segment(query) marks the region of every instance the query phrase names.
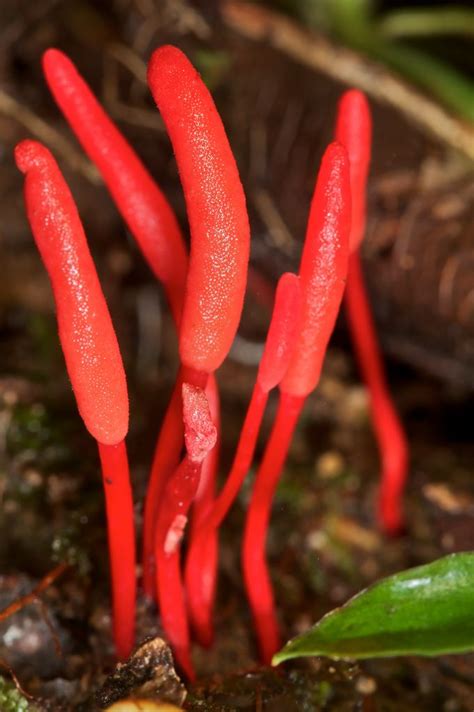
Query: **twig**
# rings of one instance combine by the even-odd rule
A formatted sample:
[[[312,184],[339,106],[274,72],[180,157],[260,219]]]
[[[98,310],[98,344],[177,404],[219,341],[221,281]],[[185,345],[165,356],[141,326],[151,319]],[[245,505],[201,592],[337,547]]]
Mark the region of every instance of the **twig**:
[[[30,110],[4,91],[0,89],[0,113],[16,121],[22,125],[37,138],[46,144],[67,160],[73,169],[79,172],[92,183],[96,184],[100,183],[100,178],[97,169],[74,148],[72,144],[57,131],[49,126],[45,121],[36,115]]]
[[[2,610],[0,612],[0,622],[9,617],[28,605],[35,602],[42,592],[43,592],[60,576],[69,568],[69,564],[63,562],[43,577],[37,586],[29,593],[19,598]]]
[[[19,693],[24,697],[30,700],[36,699],[33,696],[23,689],[13,669],[2,659],[0,659],[0,667],[4,668],[8,673],[12,679],[15,686]]]
[[[306,30],[287,18],[262,7],[235,0],[226,0],[222,6],[223,17],[227,25],[239,33],[253,40],[268,40],[271,45],[306,66],[323,72],[339,81],[362,89],[375,99],[393,106],[434,137],[451,147],[461,151],[470,158],[474,160],[474,128],[452,116],[437,104],[414,89],[378,64],[371,62],[352,51],[333,44],[324,35]]]
[[[23,11],[15,14],[14,20],[3,29],[0,35],[0,46],[3,56],[6,52],[6,49],[10,47],[19,41],[28,28],[34,25],[38,26],[39,22],[61,2],[61,0],[49,0],[44,3],[31,3],[25,7]]]
[[[267,228],[274,245],[287,254],[292,254],[294,246],[294,241],[292,236],[272,198],[271,194],[266,190],[262,188],[256,190],[253,197],[256,209]]]
[[[113,43],[107,46],[107,54],[114,58],[118,62],[122,65],[134,76],[137,81],[146,86],[147,82],[146,76],[147,72],[146,64],[137,53],[128,47],[120,43]]]
[[[135,52],[115,43],[104,56],[103,89],[103,95],[105,104],[115,120],[120,121],[161,132],[165,131],[160,115],[156,111],[133,106],[123,102],[119,99],[118,84],[118,74],[117,67],[119,63],[127,69],[133,77],[138,86],[146,87],[146,65]]]

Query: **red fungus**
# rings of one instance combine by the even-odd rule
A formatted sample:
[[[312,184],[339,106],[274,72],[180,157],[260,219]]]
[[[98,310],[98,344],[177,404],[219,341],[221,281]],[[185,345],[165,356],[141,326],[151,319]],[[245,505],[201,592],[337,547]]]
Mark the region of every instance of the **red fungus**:
[[[197,491],[203,462],[215,445],[217,437],[217,432],[210,415],[209,406],[204,389],[184,383],[182,392],[183,406],[184,435],[187,455],[165,485],[156,526],[156,546],[157,578],[156,583],[160,606],[163,627],[171,643],[178,662],[191,679],[194,675],[189,650],[190,644],[185,602],[179,562],[180,558],[180,544],[187,521],[187,513]]]
[[[408,448],[405,434],[389,391],[374,324],[365,287],[359,252],[359,248],[364,235],[366,218],[366,185],[371,153],[371,117],[367,100],[361,91],[351,90],[342,95],[339,105],[336,126],[336,139],[347,147],[350,163],[352,202],[351,252],[345,297],[346,310],[351,334],[360,368],[369,391],[373,425],[381,455],[382,467],[378,517],[381,525],[387,533],[393,534],[399,531],[403,522],[401,500],[407,474]]]
[[[145,595],[151,599],[155,590],[155,526],[162,493],[166,482],[175,469],[179,461],[183,443],[182,400],[181,396],[182,386],[182,370],[180,370],[162,423],[156,444],[146,495],[144,513],[143,536],[143,586]]]
[[[165,124],[172,143],[184,192],[191,234],[191,249],[184,305],[179,337],[184,380],[205,389],[209,375],[220,366],[232,344],[240,319],[245,291],[249,252],[250,235],[244,195],[237,168],[221,121],[210,94],[194,68],[181,51],[168,45],[155,51],[149,63],[148,80],[152,93]],[[184,632],[185,624],[183,605],[178,604],[178,595],[163,600],[161,585],[159,591],[162,616],[175,621],[174,626]],[[163,572],[163,579],[168,580],[167,566],[177,572],[176,562],[162,556],[162,534],[157,523],[155,558]],[[175,650],[189,668],[184,640],[181,635],[181,642]],[[187,467],[179,467],[172,479],[189,477]],[[165,517],[166,504],[163,498],[158,511],[158,523]],[[158,569],[158,582],[162,573]]]
[[[35,141],[22,141],[14,151],[18,167],[25,175],[25,200],[28,217],[36,243],[51,281],[56,305],[59,334],[68,372],[81,416],[88,430],[98,443],[102,469],[106,502],[113,599],[114,638],[118,656],[125,659],[131,651],[134,641],[135,601],[135,548],[133,506],[126,450],[124,440],[128,430],[128,397],[124,369],[115,333],[75,203],[54,159],[47,149]]]
[[[163,284],[176,324],[180,322],[184,298],[187,267],[187,253],[177,221],[167,200],[129,144],[108,116],[69,58],[58,50],[49,48],[43,56],[43,67],[46,79],[56,101],[88,155],[99,169],[120,211],[154,273]],[[177,464],[182,443],[181,400],[181,381],[178,377],[175,394],[170,403],[155,450],[144,514],[143,557],[144,563],[143,582],[146,595],[152,597],[154,585],[153,556],[154,523],[162,485]],[[212,380],[210,388],[217,388]]]
[[[242,554],[245,584],[256,627],[262,659],[268,663],[279,646],[279,636],[271,584],[266,563],[265,545],[272,500],[284,464],[295,427],[305,400],[318,383],[328,342],[334,326],[344,289],[348,263],[350,220],[350,197],[349,168],[346,150],[337,142],[327,148],[322,160],[311,205],[305,241],[299,270],[302,292],[301,327],[287,372],[280,384],[280,400],[274,425],[257,473],[245,527]]]
[[[212,602],[202,589],[199,577],[195,576],[201,566],[205,565],[206,543],[217,530],[231,507],[251,465],[260,428],[269,393],[279,383],[288,367],[298,331],[301,297],[299,279],[295,274],[285,273],[280,279],[276,291],[274,308],[262,358],[259,367],[256,381],[240,435],[239,441],[230,472],[223,487],[191,544],[187,564],[187,585],[190,615],[200,642],[209,643],[212,638],[210,606]]]
[[[86,152],[99,169],[107,186],[151,268],[164,287],[176,322],[179,323],[182,308],[187,267],[187,257],[185,245],[174,213],[167,200],[134,151],[101,106],[94,95],[69,58],[57,49],[48,49],[43,56],[43,69],[49,87],[57,103]]]
[[[374,324],[365,287],[359,255],[355,253],[350,256],[348,278],[345,296],[347,316],[359,365],[369,391],[373,425],[381,454],[382,464],[381,483],[378,514],[380,524],[388,534],[395,534],[399,532],[403,522],[401,503],[404,485],[406,480],[408,460],[408,447],[405,434],[388,389]]]
[[[213,529],[209,536],[204,538],[199,535],[200,530],[212,511],[214,501],[220,452],[220,403],[217,388],[209,388],[213,381],[210,378],[206,391],[212,420],[216,424],[217,438],[216,445],[205,460],[202,467],[200,483],[193,504],[193,515],[185,567],[185,584],[189,617],[198,642],[208,648],[213,642],[213,628],[212,615],[217,584],[218,546],[218,528]],[[198,606],[194,604],[198,592]]]
[[[359,249],[364,235],[366,223],[366,187],[371,155],[371,137],[372,131],[370,109],[364,94],[358,90],[352,89],[344,93],[339,102],[336,122],[335,139],[344,145],[348,153],[350,165],[351,201],[351,218],[350,251],[352,253]]]
[[[383,463],[380,516],[387,531],[400,526],[400,495],[406,472],[406,442],[388,393],[357,252],[365,229],[365,190],[370,154],[370,114],[364,96],[355,90],[346,93],[340,102],[335,142],[325,152],[313,197],[299,275],[284,274],[279,283],[267,341],[231,471],[216,500],[218,394],[213,375],[226,356],[236,332],[244,298],[249,248],[249,228],[242,186],[220,117],[199,75],[179,49],[167,45],[153,53],[147,78],[172,142],[183,186],[192,238],[189,263],[178,224],[168,202],[68,58],[56,49],[44,53],[44,70],[55,99],[90,157],[96,163],[119,209],[157,277],[163,283],[178,330],[182,364],[157,444],[147,496],[144,526],[144,591],[151,596],[155,574],[163,624],[183,669],[193,677],[185,597],[181,579],[180,548],[192,502],[195,506],[186,574],[189,613],[201,643],[212,640],[211,614],[216,580],[217,530],[232,504],[250,466],[269,390],[280,385],[280,399],[274,425],[256,478],[245,529],[243,551],[244,577],[264,660],[268,660],[279,645],[273,595],[265,558],[265,542],[272,500],[304,400],[317,385],[327,345],[338,312],[347,269],[349,246],[352,252],[346,297],[348,315],[359,360],[368,386]],[[17,148],[17,163],[26,176],[25,193],[30,222],[52,283],[57,306],[60,337],[78,405],[86,426],[98,441],[105,486],[113,586],[115,639],[119,656],[127,655],[133,643],[135,593],[133,512],[124,439],[128,428],[128,397],[118,345],[73,200],[52,157],[41,145],[26,141]],[[184,433],[186,455],[179,464]],[[159,568],[153,569],[153,546]],[[349,184],[353,194],[352,223]],[[301,301],[301,326],[296,316]]]
[[[191,249],[180,337],[180,353],[183,364],[192,370],[208,374],[217,370],[229,351],[240,320],[245,290],[249,253],[250,234],[244,195],[237,168],[225,131],[210,94],[196,71],[184,54],[176,47],[166,46],[155,51],[151,58],[148,71],[148,79],[151,90],[164,121],[173,146],[185,197],[191,234]]]

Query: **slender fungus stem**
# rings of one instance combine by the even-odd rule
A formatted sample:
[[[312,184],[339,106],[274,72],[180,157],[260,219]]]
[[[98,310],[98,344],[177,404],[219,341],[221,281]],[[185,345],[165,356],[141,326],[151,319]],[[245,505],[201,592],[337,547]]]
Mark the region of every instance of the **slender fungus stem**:
[[[255,622],[260,650],[264,662],[269,663],[279,644],[278,624],[265,554],[266,536],[273,497],[286,457],[297,420],[306,398],[318,384],[327,345],[335,323],[343,293],[347,271],[350,223],[350,199],[349,168],[346,150],[339,143],[332,143],[323,156],[312,201],[299,273],[302,293],[301,326],[288,368],[280,384],[281,394],[274,426],[257,474],[245,526],[242,559],[247,594]]]
[[[381,526],[388,534],[397,534],[403,525],[402,504],[402,495],[407,476],[408,458],[408,446],[405,433],[399,418],[389,390],[366,289],[359,253],[365,230],[366,218],[366,186],[371,154],[371,119],[369,105],[363,93],[357,90],[350,90],[343,95],[339,104],[336,125],[336,138],[347,148],[350,164],[352,203],[352,221],[350,242],[351,254],[345,297],[345,303],[350,332],[363,378],[369,391],[373,425],[379,448],[382,464],[378,517]]]
[[[213,643],[214,634],[212,616],[217,585],[217,574],[219,547],[217,527],[205,538],[199,537],[199,531],[208,518],[213,507],[220,454],[220,403],[217,388],[211,388],[213,382],[210,378],[206,391],[212,420],[216,426],[217,436],[216,445],[203,462],[200,483],[193,504],[193,513],[185,566],[185,583],[188,612],[198,643],[207,648]],[[198,592],[198,603],[194,605],[196,592]]]
[[[394,534],[399,532],[403,522],[401,506],[403,490],[407,475],[408,455],[408,447],[404,431],[390,395],[386,379],[374,324],[365,287],[361,263],[358,251],[350,256],[348,279],[345,296],[346,312],[353,342],[362,376],[369,390],[373,424],[380,451],[382,463],[381,483],[378,512],[380,524],[387,533]]]
[[[266,561],[266,535],[269,523],[271,505],[298,420],[305,398],[281,393],[276,419],[258,472],[246,521],[242,553],[244,564],[243,570],[246,589],[253,613],[262,661],[269,663],[274,654],[281,646],[273,594]]]
[[[220,525],[231,507],[247,473],[251,465],[258,435],[269,392],[278,385],[289,365],[298,331],[301,296],[298,276],[290,273],[286,273],[279,279],[275,300],[275,304],[263,355],[260,363],[256,382],[244,422],[233,463],[225,484],[218,496],[211,511],[206,520],[205,529],[207,533]],[[204,528],[201,535],[205,534]]]
[[[133,505],[124,440],[128,430],[128,397],[124,369],[117,340],[74,200],[50,152],[36,141],[24,141],[16,147],[15,156],[18,167],[25,175],[25,199],[28,217],[36,243],[50,278],[55,299],[59,334],[68,372],[81,416],[88,430],[98,443],[103,467],[112,580],[115,647],[119,658],[125,658],[130,654],[134,639],[135,611],[135,550]]]
[[[232,505],[251,466],[258,436],[269,393],[280,381],[288,367],[299,328],[299,318],[301,303],[301,292],[298,276],[286,272],[280,279],[277,288],[273,313],[259,369],[232,466],[223,488],[191,543],[186,566],[186,577],[190,615],[199,640],[206,644],[212,638],[210,628],[211,615],[210,602],[203,590],[198,578],[194,575],[204,563],[202,556],[206,549],[205,542],[213,537]]]
[[[145,595],[152,600],[154,594],[156,574],[155,565],[155,527],[163,489],[166,482],[178,465],[183,444],[182,401],[181,397],[182,383],[182,373],[180,369],[161,427],[155,449],[145,501],[143,529],[143,586]]]
[[[196,523],[196,531],[191,540],[187,556],[185,572],[189,614],[198,642],[207,648],[213,641],[212,612],[214,597],[209,590],[216,582],[209,579],[209,574],[201,575],[211,550],[212,555],[213,540],[217,537],[218,528],[232,504],[251,463],[257,438],[269,393],[264,392],[257,382],[254,388],[241,433],[237,452],[229,475],[223,490],[209,508],[204,518]]]
[[[189,650],[190,644],[184,595],[179,564],[180,544],[187,521],[188,512],[197,490],[203,461],[216,444],[217,432],[212,422],[205,392],[200,388],[183,383],[183,415],[187,455],[167,483],[163,495],[156,527],[157,588],[163,627],[173,647],[177,660],[190,678],[194,676]]]
[[[132,499],[127,453],[124,440],[116,445],[105,444],[98,442],[105,496],[108,527],[108,542],[111,571],[113,606],[113,622],[114,638],[117,642],[118,657],[125,660],[132,650],[134,643],[134,629],[128,624],[130,603],[135,601],[136,587],[136,578],[130,576],[130,567],[135,560],[135,540],[133,514],[130,510]]]
[[[165,483],[178,465],[183,442],[182,400],[181,395],[183,380],[187,380],[185,369],[181,367],[162,424],[155,449],[145,502],[143,532],[143,586],[145,595],[150,599],[154,596],[156,575],[155,564],[155,527],[161,496]],[[218,400],[218,393],[216,381],[212,375],[208,379],[207,387],[212,398]],[[215,555],[213,559],[209,558],[206,562],[209,571],[213,569],[215,574],[217,563]],[[218,428],[219,411],[217,410],[214,421]],[[187,374],[192,381],[191,374]],[[215,458],[213,449],[213,460]]]

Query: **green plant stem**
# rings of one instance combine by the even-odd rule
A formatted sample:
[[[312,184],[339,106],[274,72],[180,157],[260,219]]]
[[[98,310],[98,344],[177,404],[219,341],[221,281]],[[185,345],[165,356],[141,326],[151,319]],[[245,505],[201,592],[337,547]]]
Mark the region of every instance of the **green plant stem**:
[[[466,7],[460,7],[411,9],[395,11],[386,14],[377,24],[378,31],[384,36],[391,39],[395,38],[431,36],[458,35],[470,37],[474,36],[474,11]]]

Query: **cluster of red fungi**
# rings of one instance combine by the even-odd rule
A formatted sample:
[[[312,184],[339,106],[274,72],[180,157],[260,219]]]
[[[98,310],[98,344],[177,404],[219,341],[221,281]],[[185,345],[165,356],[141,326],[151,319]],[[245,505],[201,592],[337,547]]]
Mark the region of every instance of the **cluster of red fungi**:
[[[148,67],[148,83],[171,140],[183,188],[190,228],[190,254],[170,205],[129,144],[108,117],[70,60],[58,50],[49,49],[42,60],[46,79],[56,101],[91,160],[96,164],[125,222],[166,293],[179,339],[180,366],[176,384],[159,433],[145,502],[143,534],[143,592],[159,606],[162,625],[182,669],[192,678],[194,674],[190,653],[191,627],[198,642],[209,646],[213,637],[212,612],[215,598],[218,554],[218,531],[250,468],[269,392],[279,386],[279,403],[271,433],[255,478],[243,536],[242,563],[246,589],[254,620],[262,659],[267,663],[280,645],[275,604],[264,550],[272,501],[302,407],[318,383],[327,346],[345,292],[348,319],[361,368],[370,393],[374,425],[382,458],[379,521],[389,534],[401,527],[400,499],[407,466],[407,445],[388,391],[365,290],[358,251],[365,229],[365,190],[370,157],[371,121],[367,100],[357,89],[346,92],[340,101],[334,141],[324,153],[310,209],[306,236],[298,274],[284,273],[279,280],[264,351],[231,469],[220,491],[216,493],[220,420],[218,390],[214,374],[228,354],[239,324],[247,279],[250,233],[244,193],[225,131],[212,99],[199,75],[179,48],[165,46],[155,50]],[[105,493],[113,600],[113,629],[117,656],[125,660],[134,646],[137,581],[133,503],[125,441],[129,419],[127,385],[119,346],[74,200],[51,153],[37,141],[25,140],[15,148],[17,166],[25,175],[25,199],[29,222],[53,287],[61,345],[79,410],[87,428],[98,443]],[[181,542],[193,507],[185,565],[181,566]]]

